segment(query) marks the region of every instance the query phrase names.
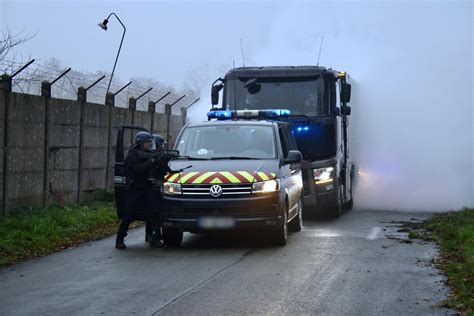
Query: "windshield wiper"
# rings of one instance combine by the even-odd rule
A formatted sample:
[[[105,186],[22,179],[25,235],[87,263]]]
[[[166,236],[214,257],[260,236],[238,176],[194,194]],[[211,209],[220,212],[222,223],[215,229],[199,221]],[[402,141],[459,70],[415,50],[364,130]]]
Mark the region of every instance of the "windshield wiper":
[[[232,156],[228,156],[226,157],[213,157],[209,159],[214,160],[223,160],[227,159],[232,160],[257,160],[260,158],[244,157]]]
[[[302,118],[307,121],[310,121],[317,125],[321,125],[321,122],[319,122],[312,118],[306,115],[302,114],[294,114],[290,115],[287,117],[291,120],[293,118]],[[293,122],[295,122],[294,120]]]
[[[191,156],[179,156],[178,159],[196,160],[211,160],[207,158],[189,157]]]

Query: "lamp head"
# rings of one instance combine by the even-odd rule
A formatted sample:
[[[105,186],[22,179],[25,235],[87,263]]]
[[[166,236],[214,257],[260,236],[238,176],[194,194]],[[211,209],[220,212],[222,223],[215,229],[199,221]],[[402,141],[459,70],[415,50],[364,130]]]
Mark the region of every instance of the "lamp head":
[[[105,19],[104,21],[98,24],[98,26],[102,28],[103,30],[107,30],[108,19]]]

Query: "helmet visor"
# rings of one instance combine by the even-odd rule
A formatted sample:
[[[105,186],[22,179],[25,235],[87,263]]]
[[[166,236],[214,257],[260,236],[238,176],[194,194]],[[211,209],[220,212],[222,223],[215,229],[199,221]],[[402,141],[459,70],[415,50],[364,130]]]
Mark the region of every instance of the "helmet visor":
[[[147,140],[143,141],[142,145],[142,149],[146,151],[155,151],[156,149],[156,145],[154,141],[154,140],[150,139],[152,140]]]

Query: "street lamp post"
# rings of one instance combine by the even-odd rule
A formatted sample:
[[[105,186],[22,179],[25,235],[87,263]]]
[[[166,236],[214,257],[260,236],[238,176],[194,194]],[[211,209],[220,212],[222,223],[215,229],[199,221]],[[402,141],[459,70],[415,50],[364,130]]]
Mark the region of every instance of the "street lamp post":
[[[106,93],[106,105],[107,103],[107,99],[116,66],[120,53],[126,31],[126,27],[125,26],[117,15],[112,11],[107,18],[102,21],[104,22],[98,23],[99,27],[106,31],[108,27],[107,26],[110,17],[113,15],[123,27],[123,32],[117,54],[115,60],[112,72],[110,78]],[[105,186],[107,189],[109,183],[110,161],[111,134],[112,130],[112,108],[107,106],[108,110],[108,122],[107,149],[106,157],[107,159],[106,163],[105,182]],[[115,98],[115,95],[123,89],[121,89],[112,96]]]
[[[111,75],[107,89],[106,94],[107,95],[109,91],[113,77],[116,66],[120,53],[126,31],[126,27],[125,26],[117,15],[113,12],[109,14],[109,15],[104,21],[98,24],[102,29],[106,31],[108,29],[107,25],[109,21],[109,18],[113,15],[118,21],[122,26],[124,30],[122,36],[119,47],[116,57]]]

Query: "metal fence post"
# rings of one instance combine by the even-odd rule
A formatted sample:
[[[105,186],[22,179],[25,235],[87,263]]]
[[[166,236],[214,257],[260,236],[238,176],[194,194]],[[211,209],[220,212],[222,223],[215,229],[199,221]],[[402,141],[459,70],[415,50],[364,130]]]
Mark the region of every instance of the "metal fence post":
[[[111,134],[113,130],[112,121],[112,115],[115,102],[115,94],[109,92],[106,96],[106,102],[105,102],[108,109],[108,126],[107,124],[108,129],[107,144],[106,155],[107,159],[106,163],[105,182],[105,188],[109,187],[108,186],[109,174],[110,165],[111,139]]]
[[[10,95],[12,90],[12,77],[6,74],[2,74],[0,82],[0,97],[3,98],[4,106],[3,113],[4,117],[3,136],[3,151],[2,155],[3,161],[1,168],[3,168],[3,175],[2,179],[3,183],[3,188],[2,192],[3,198],[2,204],[0,207],[0,216],[7,216],[9,213],[7,201],[7,177],[8,167],[7,162],[8,158],[7,154],[8,148],[8,112]]]
[[[134,125],[135,123],[136,104],[137,103],[135,98],[131,97],[129,99],[128,109],[129,108],[131,112],[131,125]],[[133,142],[133,133],[130,133],[130,143]]]
[[[152,113],[151,114],[151,122],[150,129],[153,134],[155,132],[154,125],[154,121],[155,115],[156,105],[153,101],[149,101],[148,104],[148,112]]]
[[[79,136],[78,159],[78,163],[77,184],[77,203],[81,203],[82,180],[83,158],[84,136],[84,117],[85,105],[87,98],[87,89],[82,86],[78,88],[78,100],[80,103],[80,109],[79,132]]]
[[[165,107],[166,123],[166,139],[167,145],[169,148],[170,132],[170,127],[171,109],[172,105],[168,103],[164,105],[166,106]]]
[[[45,108],[44,115],[44,162],[43,185],[43,206],[48,208],[49,202],[49,190],[50,192],[49,183],[49,138],[49,100],[51,97],[51,88],[52,84],[47,81],[43,81],[41,85],[41,94],[44,98],[44,104]]]
[[[165,104],[165,113],[167,116],[167,129],[166,133],[167,137],[166,138],[168,148],[170,145],[170,122],[172,111],[172,106],[176,104],[184,98],[187,96],[185,95],[183,95],[172,103],[170,104]]]
[[[181,110],[182,122],[182,126],[186,125],[187,109],[186,107],[182,107]]]

